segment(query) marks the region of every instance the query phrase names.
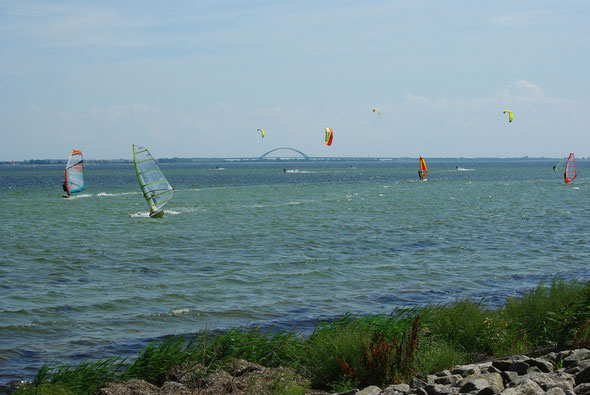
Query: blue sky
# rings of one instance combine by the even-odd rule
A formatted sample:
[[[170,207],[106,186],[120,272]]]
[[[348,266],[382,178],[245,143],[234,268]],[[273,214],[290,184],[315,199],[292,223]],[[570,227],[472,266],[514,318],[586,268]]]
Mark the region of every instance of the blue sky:
[[[96,1],[0,1],[0,161],[66,157],[73,148],[81,149],[87,158],[130,158],[132,144],[147,146],[155,157],[251,157],[281,146],[294,147],[312,156],[467,157],[564,156],[573,151],[579,157],[590,156],[590,3],[586,1],[343,1]],[[325,126],[334,129],[334,144],[329,148],[323,143]],[[514,121],[509,124],[503,109],[514,111]],[[371,112],[373,106],[382,109],[381,117]],[[261,140],[258,128],[266,129],[266,137]]]

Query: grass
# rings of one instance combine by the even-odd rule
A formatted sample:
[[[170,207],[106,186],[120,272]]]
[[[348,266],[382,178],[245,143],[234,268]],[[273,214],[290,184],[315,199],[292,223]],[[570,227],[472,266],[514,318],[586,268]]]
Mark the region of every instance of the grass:
[[[107,382],[139,378],[160,386],[170,368],[188,363],[203,366],[202,374],[206,375],[221,367],[232,358],[239,358],[268,367],[289,366],[308,380],[312,388],[339,391],[371,385],[385,386],[394,382],[408,382],[414,375],[432,373],[460,364],[472,363],[485,358],[526,352],[547,347],[568,348],[590,345],[590,282],[566,281],[556,279],[549,285],[543,284],[519,297],[508,299],[501,308],[493,309],[467,298],[448,305],[425,306],[420,308],[400,311],[390,315],[359,316],[347,314],[333,321],[318,323],[311,336],[303,336],[293,331],[266,333],[259,329],[239,328],[216,334],[205,332],[196,337],[173,337],[147,345],[131,365],[115,358],[97,362],[86,362],[74,367],[50,363],[41,368],[33,383],[21,389],[19,393],[50,394],[91,393]],[[271,383],[272,393],[304,393],[306,388],[294,380]]]

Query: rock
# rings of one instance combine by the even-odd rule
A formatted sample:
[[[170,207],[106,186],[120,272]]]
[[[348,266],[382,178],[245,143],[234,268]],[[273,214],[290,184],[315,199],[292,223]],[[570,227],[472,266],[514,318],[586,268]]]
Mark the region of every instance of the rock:
[[[454,386],[460,387],[460,392],[465,392],[480,391],[488,387],[491,389],[492,393],[499,393],[504,389],[504,385],[503,380],[501,375],[497,373],[487,373],[483,374],[478,374],[469,376],[457,382]],[[486,381],[482,384],[481,380]],[[472,385],[468,385],[471,381]]]
[[[511,383],[511,387],[518,386],[522,383],[528,380],[531,380],[535,382],[545,391],[550,388],[557,386],[557,383],[552,379],[550,375],[545,374],[541,373],[533,373],[522,376],[517,378]]]
[[[577,349],[572,351],[562,352],[558,355],[563,358],[563,366],[567,368],[573,365],[577,364],[583,360],[590,360],[590,350],[586,349]]]
[[[584,383],[589,383],[590,381],[590,366],[588,366],[581,371],[575,375],[575,384],[578,385]]]
[[[552,372],[553,370],[553,365],[552,363],[542,359],[529,359],[525,361],[523,361],[529,365],[529,366],[538,368],[541,372],[546,373]]]
[[[574,388],[574,393],[578,395],[585,395],[590,394],[590,383],[582,383]]]
[[[382,391],[381,388],[380,388],[376,386],[370,386],[358,392],[357,395],[377,395],[381,394]]]
[[[460,393],[475,392],[479,393],[482,390],[489,387],[489,384],[487,380],[480,378],[475,379],[470,379],[472,380],[465,379],[456,384],[460,387]]]
[[[535,366],[532,366],[527,369],[527,374],[542,373],[542,372],[539,368]]]
[[[411,382],[410,384],[411,388],[425,388],[427,384],[427,382],[416,377],[414,377]]]
[[[352,390],[340,393],[335,393],[331,395],[356,395],[360,392],[359,391],[358,389],[354,389]]]
[[[513,361],[511,360],[497,360],[492,362],[492,366],[496,368],[501,371],[507,371],[510,365]]]
[[[406,393],[410,392],[410,386],[407,384],[394,384],[396,385],[392,385],[388,386],[385,390],[384,389],[382,395],[393,395],[397,393]]]
[[[429,384],[434,384],[436,379],[440,377],[439,376],[435,374],[431,374],[426,376],[426,383]]]
[[[481,373],[480,367],[479,366],[475,364],[470,364],[472,365],[467,365],[455,367],[451,372],[453,373],[451,374],[458,374],[462,376],[462,377],[466,377],[472,375]]]
[[[520,375],[524,375],[528,373],[528,369],[531,367],[528,364],[523,361],[513,361],[506,370],[517,372]]]
[[[434,381],[435,384],[450,385],[452,385],[463,378],[461,375],[456,374],[454,375],[453,375],[437,377]]]
[[[425,389],[428,394],[429,395],[446,395],[451,393],[451,387],[447,385],[437,384],[429,384]]]
[[[545,394],[556,395],[564,395],[566,394],[564,390],[558,387],[554,387],[545,392],[547,393]]]
[[[507,395],[532,395],[541,394],[545,392],[537,383],[532,380],[526,378],[520,382],[517,386],[511,387],[503,391],[502,394]]]
[[[504,386],[506,387],[517,378],[519,377],[517,372],[509,371],[503,371],[500,373],[503,379]]]

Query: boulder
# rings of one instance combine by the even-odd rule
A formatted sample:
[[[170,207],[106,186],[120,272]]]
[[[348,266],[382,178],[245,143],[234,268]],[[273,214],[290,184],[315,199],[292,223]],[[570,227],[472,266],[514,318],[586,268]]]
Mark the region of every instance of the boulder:
[[[504,395],[530,395],[543,394],[545,391],[534,381],[525,377],[519,384],[513,387],[512,386],[501,393]]]
[[[469,376],[455,383],[455,386],[460,388],[460,392],[470,392],[475,391],[479,392],[485,388],[489,388],[494,393],[499,393],[504,389],[504,385],[503,380],[501,375],[497,373],[487,373],[485,374],[477,374]]]
[[[377,395],[381,394],[382,391],[381,388],[380,388],[376,386],[369,386],[362,390],[357,393],[357,395]]]
[[[410,386],[407,384],[397,384],[393,385],[390,385],[386,388],[383,390],[382,395],[396,395],[408,393],[410,392]]]

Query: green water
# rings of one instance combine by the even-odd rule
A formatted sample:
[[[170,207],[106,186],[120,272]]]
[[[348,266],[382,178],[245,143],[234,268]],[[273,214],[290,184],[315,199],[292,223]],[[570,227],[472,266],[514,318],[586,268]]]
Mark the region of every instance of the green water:
[[[346,313],[387,313],[400,306],[447,302],[470,295],[496,305],[550,277],[589,278],[590,236],[590,164],[578,160],[578,179],[564,186],[563,176],[550,170],[553,162],[479,161],[429,161],[428,182],[417,182],[417,163],[396,162],[281,163],[162,165],[164,173],[177,190],[162,219],[149,219],[132,165],[85,166],[86,190],[76,198],[62,199],[63,166],[0,166],[0,195],[4,210],[0,233],[0,385],[18,378],[31,378],[43,362],[54,360],[73,362],[117,355],[133,355],[147,342],[160,336],[247,325],[277,326],[308,331],[318,319]]]

